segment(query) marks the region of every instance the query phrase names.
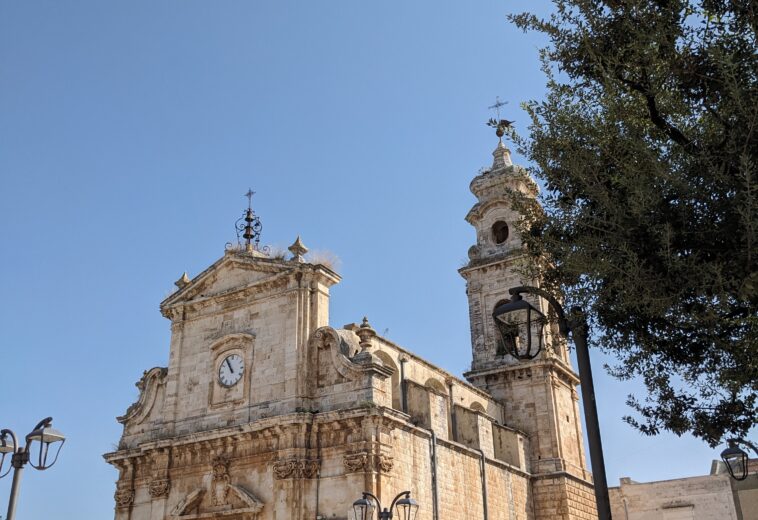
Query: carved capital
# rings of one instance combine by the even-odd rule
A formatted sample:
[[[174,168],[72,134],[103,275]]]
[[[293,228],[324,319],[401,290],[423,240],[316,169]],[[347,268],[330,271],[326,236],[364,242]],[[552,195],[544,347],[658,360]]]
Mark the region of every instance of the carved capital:
[[[116,504],[118,508],[127,508],[133,504],[135,494],[133,489],[126,489],[119,489],[115,492],[114,497]]]
[[[167,479],[155,479],[150,482],[148,486],[148,490],[151,497],[155,499],[164,497],[168,496],[170,489],[170,480],[166,478]]]
[[[308,479],[313,478],[317,475],[319,467],[319,461],[306,459],[289,459],[278,461],[274,463],[273,468],[275,478],[280,480],[285,479]]]
[[[377,457],[376,463],[377,461],[377,470],[384,473],[389,473],[393,469],[394,461],[393,457],[386,455],[382,454]]]
[[[370,465],[369,462],[369,455],[365,452],[358,452],[360,453],[346,454],[343,459],[343,464],[347,472],[350,473],[368,470]]]
[[[392,456],[385,454],[370,454],[366,452],[357,452],[359,453],[346,454],[343,459],[343,464],[347,473],[374,471],[384,473],[389,473],[393,468],[394,464],[394,460]]]

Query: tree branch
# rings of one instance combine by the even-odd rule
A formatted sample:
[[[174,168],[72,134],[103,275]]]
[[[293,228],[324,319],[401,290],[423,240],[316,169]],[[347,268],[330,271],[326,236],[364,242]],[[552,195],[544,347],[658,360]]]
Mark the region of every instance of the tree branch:
[[[637,82],[623,78],[618,72],[616,76],[618,80],[633,90],[643,95],[645,99],[650,117],[653,124],[661,130],[675,142],[689,151],[698,152],[700,151],[699,147],[691,140],[684,135],[678,128],[667,121],[661,114],[658,108],[655,97],[645,86]]]

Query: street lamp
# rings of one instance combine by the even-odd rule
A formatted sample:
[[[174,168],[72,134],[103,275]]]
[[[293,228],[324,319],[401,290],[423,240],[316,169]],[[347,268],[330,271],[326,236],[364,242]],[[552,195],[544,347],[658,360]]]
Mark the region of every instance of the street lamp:
[[[23,447],[19,445],[18,440],[14,432],[8,429],[0,430],[0,478],[5,477],[13,468],[14,472],[6,520],[14,520],[16,504],[20,482],[24,467],[28,463],[37,470],[45,470],[53,466],[57,460],[61,448],[65,440],[65,435],[51,427],[52,418],[48,417],[37,424],[31,433],[26,436],[26,441]],[[2,470],[6,456],[11,454],[10,466],[3,474]],[[50,448],[53,444],[57,444],[57,449],[51,462],[49,462]]]
[[[414,520],[416,516],[419,506],[417,502],[410,497],[410,491],[404,491],[397,495],[394,499],[389,509],[382,509],[379,499],[374,495],[368,492],[363,492],[362,498],[357,500],[353,503],[353,508],[355,515],[355,520],[373,520],[373,513],[378,507],[378,516],[379,520],[391,520],[393,517],[393,510],[397,508],[399,520]]]
[[[740,443],[750,447],[758,455],[758,449],[751,443],[743,439],[730,439],[728,448],[721,452],[721,456],[731,477],[738,481],[745,480],[748,475],[748,454],[738,446]]]
[[[610,505],[595,397],[594,387],[587,343],[587,328],[586,319],[581,308],[573,307],[571,316],[567,317],[560,303],[551,295],[542,289],[529,286],[521,286],[509,289],[511,300],[497,306],[492,315],[504,345],[511,355],[522,360],[535,359],[542,347],[542,340],[545,317],[540,311],[522,298],[521,293],[537,295],[545,299],[556,313],[560,334],[567,339],[570,332],[576,348],[579,375],[582,386],[582,396],[591,461],[597,509],[599,520],[611,520]]]
[[[546,316],[517,293],[512,295],[511,300],[498,306],[495,310],[493,316],[504,346],[514,357],[524,360],[533,359],[538,355],[542,348],[543,336],[542,332]]]

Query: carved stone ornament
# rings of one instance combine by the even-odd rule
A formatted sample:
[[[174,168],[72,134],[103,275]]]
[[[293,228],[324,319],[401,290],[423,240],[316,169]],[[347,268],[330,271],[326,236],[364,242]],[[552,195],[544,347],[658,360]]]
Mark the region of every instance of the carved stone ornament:
[[[155,367],[145,371],[141,379],[135,384],[140,393],[138,401],[130,405],[125,414],[122,416],[117,417],[118,422],[125,424],[130,421],[135,424],[139,424],[145,420],[154,406],[159,389],[161,386],[165,385],[167,373],[167,368],[163,367]]]
[[[229,491],[230,477],[228,471],[229,460],[223,457],[216,457],[212,462],[212,470],[213,476],[211,484],[211,501],[214,506],[225,505]]]
[[[198,488],[181,498],[171,512],[171,517],[184,520],[207,520],[211,518],[229,517],[242,520],[256,520],[265,505],[254,494],[243,486],[231,484],[231,478],[229,474],[229,459],[223,456],[218,456],[211,461],[212,469],[212,476],[208,491],[205,487]],[[208,500],[204,500],[207,491],[211,492]]]
[[[378,472],[388,473],[393,469],[394,461],[393,457],[383,454],[375,455],[364,452],[357,452],[359,453],[346,454],[343,459],[343,463],[347,473],[362,472],[374,470]]]
[[[387,473],[391,471],[393,467],[394,462],[393,457],[386,455],[382,454],[378,456],[377,463],[377,469],[382,472]]]
[[[152,498],[160,498],[168,496],[170,489],[170,479],[153,479],[149,484],[148,489],[149,493]]]
[[[369,458],[368,453],[364,452],[350,454],[344,455],[343,463],[346,470],[350,473],[355,472],[364,471],[369,469]]]
[[[317,475],[319,467],[319,461],[306,459],[288,459],[274,462],[273,469],[275,477],[280,480],[285,479],[308,479],[313,478]]]
[[[131,506],[133,503],[135,494],[133,489],[120,489],[115,492],[114,497],[116,504],[118,508],[125,508]]]

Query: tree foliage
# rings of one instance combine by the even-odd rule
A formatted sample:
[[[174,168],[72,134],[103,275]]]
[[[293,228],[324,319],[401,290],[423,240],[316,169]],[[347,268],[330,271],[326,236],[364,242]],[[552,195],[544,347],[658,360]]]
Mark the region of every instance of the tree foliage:
[[[550,44],[540,52],[548,79],[546,98],[525,104],[531,117],[530,138],[519,140],[520,149],[534,163],[534,173],[548,187],[542,201],[544,212],[533,207],[527,215],[527,244],[534,257],[549,259],[541,274],[547,286],[566,294],[570,303],[582,305],[592,320],[600,345],[620,360],[611,373],[622,379],[641,377],[648,391],[643,399],[628,399],[635,412],[627,421],[649,435],[666,429],[680,435],[689,431],[714,446],[727,437],[744,436],[758,418],[758,268],[758,173],[758,2],[747,0],[553,0],[557,10],[548,20],[526,13],[509,17],[519,28],[545,33]]]

